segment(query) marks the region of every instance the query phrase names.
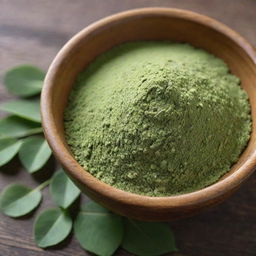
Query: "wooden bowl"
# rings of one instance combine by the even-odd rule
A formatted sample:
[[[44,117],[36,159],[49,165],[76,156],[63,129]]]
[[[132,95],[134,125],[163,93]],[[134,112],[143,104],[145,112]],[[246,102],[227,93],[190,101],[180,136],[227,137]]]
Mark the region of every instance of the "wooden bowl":
[[[164,8],[146,8],[127,11],[105,18],[87,27],[72,38],[60,51],[49,68],[43,88],[41,99],[41,108],[42,118],[45,135],[56,157],[63,166],[70,177],[80,188],[86,194],[91,198],[117,213],[132,218],[148,221],[155,221],[172,220],[192,215],[210,206],[218,204],[231,195],[246,179],[253,172],[256,160],[256,54],[253,48],[245,39],[229,28],[215,20],[189,11]],[[229,65],[231,71],[242,80],[242,86],[248,93],[252,109],[253,129],[250,141],[246,149],[241,156],[239,160],[223,178],[214,184],[198,191],[177,196],[161,197],[155,197],[143,196],[122,191],[100,181],[84,170],[74,158],[65,140],[63,126],[63,111],[66,105],[68,96],[76,77],[96,56],[121,43],[136,40],[169,40],[188,43],[206,50],[221,58]]]

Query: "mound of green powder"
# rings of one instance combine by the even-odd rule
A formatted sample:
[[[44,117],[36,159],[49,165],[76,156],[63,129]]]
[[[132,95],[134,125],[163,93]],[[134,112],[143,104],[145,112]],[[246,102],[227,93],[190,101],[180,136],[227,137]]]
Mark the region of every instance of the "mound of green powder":
[[[230,169],[237,160],[248,141],[251,128],[250,107],[246,93],[240,87],[238,78],[230,74],[227,66],[223,61],[204,51],[185,44],[176,44],[168,42],[133,42],[116,47],[97,58],[85,71],[80,74],[71,93],[64,117],[66,139],[76,160],[93,175],[102,181],[117,188],[134,193],[152,196],[165,196],[190,192],[207,186],[215,182]]]

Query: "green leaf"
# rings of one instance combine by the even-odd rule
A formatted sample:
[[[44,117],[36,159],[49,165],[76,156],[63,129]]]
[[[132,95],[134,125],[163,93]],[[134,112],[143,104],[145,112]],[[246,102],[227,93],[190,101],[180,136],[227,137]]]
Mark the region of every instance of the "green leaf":
[[[62,170],[60,170],[54,175],[50,185],[50,192],[55,203],[59,206],[65,209],[69,207],[78,197],[80,193],[80,191]]]
[[[17,138],[26,136],[42,132],[43,131],[41,126],[37,123],[23,119],[19,117],[15,116],[9,116],[0,120],[0,139],[4,138],[8,138],[12,137],[13,138]]]
[[[65,210],[64,212],[64,210],[57,208],[53,208],[55,209],[48,209],[42,212],[36,219],[34,226],[34,238],[36,243],[39,247],[44,248],[55,245],[63,241],[69,234],[72,228],[72,220]]]
[[[167,224],[163,223],[147,222],[143,222],[127,219],[125,221],[125,233],[124,238],[122,243],[122,247],[129,252],[136,255],[141,256],[155,256],[165,254],[165,253],[177,251],[175,244],[174,236],[170,228]]]
[[[78,216],[75,222],[74,229],[76,238],[77,238],[83,248],[100,256],[108,256],[113,254],[119,246],[123,238],[123,234],[124,230],[123,226],[122,217],[114,214],[97,204],[93,202],[90,202],[83,207]]]
[[[32,190],[31,188],[22,185],[16,184],[12,184],[4,189],[0,196],[0,208],[3,213],[11,217],[19,217],[28,214],[38,206],[40,202],[42,197],[40,191],[37,189]]]
[[[7,72],[4,78],[4,84],[5,84],[8,91],[14,95],[24,97],[32,96],[40,93],[42,88],[43,82],[46,73],[36,67],[28,65],[21,65],[23,66],[18,66],[12,69]]]
[[[0,166],[1,166],[9,162],[18,152],[21,146],[22,142],[12,138],[7,138],[5,139],[0,139]]]
[[[50,157],[52,152],[48,145],[46,140],[42,137],[38,136],[32,136],[25,139],[24,140],[21,147],[19,151],[19,157],[21,162],[26,169],[31,173],[35,172],[41,168],[42,168],[45,163],[47,162]]]
[[[12,100],[14,101],[9,101],[1,104],[0,106],[0,110],[10,113],[23,118],[26,119],[36,122],[41,122],[40,111],[40,105],[39,101],[19,100]]]

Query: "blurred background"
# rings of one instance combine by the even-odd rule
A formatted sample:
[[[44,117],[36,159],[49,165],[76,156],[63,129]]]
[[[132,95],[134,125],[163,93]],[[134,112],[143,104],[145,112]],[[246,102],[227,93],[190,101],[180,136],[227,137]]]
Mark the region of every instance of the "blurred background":
[[[195,11],[212,17],[224,23],[240,33],[256,47],[256,0],[166,0],[51,0],[0,0],[0,75],[1,79],[0,98],[1,102],[11,98],[2,85],[2,78],[5,71],[14,66],[21,64],[32,64],[40,67],[46,71],[49,65],[61,47],[76,33],[91,23],[105,16],[121,11],[134,8],[156,6],[179,8]],[[206,212],[192,218],[171,223],[174,230],[180,252],[170,255],[184,256],[256,256],[256,174],[254,174],[242,188],[231,198],[221,205]],[[77,242],[71,237],[62,246],[45,251],[35,246],[32,237],[32,228],[33,220],[24,218],[17,220],[13,220],[1,215],[0,220],[0,256],[42,256],[59,255],[63,256],[70,255],[78,256],[83,255],[89,255],[81,249]],[[18,179],[28,185],[35,186],[37,180],[22,170],[17,160],[0,169],[0,190],[8,184]],[[41,207],[41,209],[52,205],[45,190],[45,199]],[[129,255],[118,250],[117,255]]]

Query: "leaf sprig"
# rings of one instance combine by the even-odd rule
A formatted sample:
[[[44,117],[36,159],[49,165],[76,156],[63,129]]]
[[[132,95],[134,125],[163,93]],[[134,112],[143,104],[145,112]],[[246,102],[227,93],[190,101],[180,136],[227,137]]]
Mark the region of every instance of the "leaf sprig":
[[[66,209],[71,206],[74,201],[79,197],[80,193],[80,191],[61,169],[59,171],[55,173],[52,179],[50,186],[50,193],[52,197],[54,202],[60,207]]]
[[[4,81],[7,90],[12,94],[16,96],[25,97],[33,96],[39,94],[41,91],[45,74],[42,70],[36,67],[29,65],[21,65],[23,66],[18,66],[10,70],[5,74]]]
[[[25,119],[16,116],[10,115],[0,120],[0,139],[13,137],[11,138],[20,138],[40,133],[43,131],[41,125],[37,123],[29,121]]]
[[[52,209],[48,209],[42,212],[36,219],[34,227],[34,235],[35,241],[38,246],[42,248],[44,248],[55,245],[59,243],[65,239],[69,234],[71,232],[72,226],[72,220],[70,216],[69,215],[68,211],[58,208],[54,208]]]
[[[32,136],[23,140],[23,142],[19,151],[19,158],[24,167],[29,171],[27,172],[33,173],[37,171],[43,167],[50,157],[52,153],[46,141],[43,137],[36,136]]]
[[[35,209],[39,204],[41,202],[42,196],[39,188],[33,189],[29,188],[29,187],[17,184],[13,184],[8,186],[3,190],[3,191],[1,195],[0,202],[0,208],[4,214],[5,214],[11,217],[20,217],[25,215],[29,213]]]
[[[19,141],[13,138],[6,138],[0,140],[0,166],[4,165],[9,162],[9,161],[13,159],[13,158],[18,152],[22,144],[22,141]]]
[[[99,205],[93,202],[84,205],[79,213],[74,226],[75,235],[78,240],[80,244],[84,249],[96,254],[97,255],[106,255],[104,256],[112,255],[121,244],[123,238],[124,230],[123,222],[122,217],[117,215],[110,212],[106,209]]]
[[[40,102],[38,97],[31,99],[19,99],[5,102],[0,105],[0,109],[10,115],[0,120],[0,166],[9,162],[18,152],[19,158],[22,164],[28,172],[33,173],[41,169],[51,156],[51,151],[44,137],[35,136],[29,137],[27,136],[38,134],[42,134],[40,111]],[[4,77],[4,82],[7,90],[17,96],[23,97],[35,96],[40,94],[45,74],[46,73],[36,67],[29,65],[22,65],[9,70]]]
[[[49,185],[50,194],[53,200],[58,207],[45,210],[38,215],[34,224],[34,239],[36,244],[42,248],[53,246],[63,241],[70,233],[74,224],[74,233],[82,248],[100,256],[108,256],[113,255],[120,246],[132,254],[142,256],[151,256],[161,255],[168,252],[176,251],[175,241],[174,236],[169,226],[164,223],[151,223],[132,220],[120,216],[106,209],[94,202],[90,202],[82,206],[75,219],[72,218],[69,212],[73,204],[79,197],[80,191],[68,177],[61,168],[50,178],[34,189],[20,184],[12,184],[3,189],[0,195],[0,211],[6,215],[15,218],[23,216],[32,212],[39,206],[42,199],[42,195],[41,190]],[[10,115],[0,120],[0,166],[7,164],[10,161],[18,154],[21,163],[29,173],[33,174],[41,169],[48,161],[52,153],[46,141],[42,135],[39,98],[28,99],[28,97],[37,96],[40,94],[45,74],[43,71],[30,65],[22,65],[14,68],[6,73],[4,81],[7,90],[12,94],[26,99],[14,100],[0,104],[0,110],[4,111]]]

